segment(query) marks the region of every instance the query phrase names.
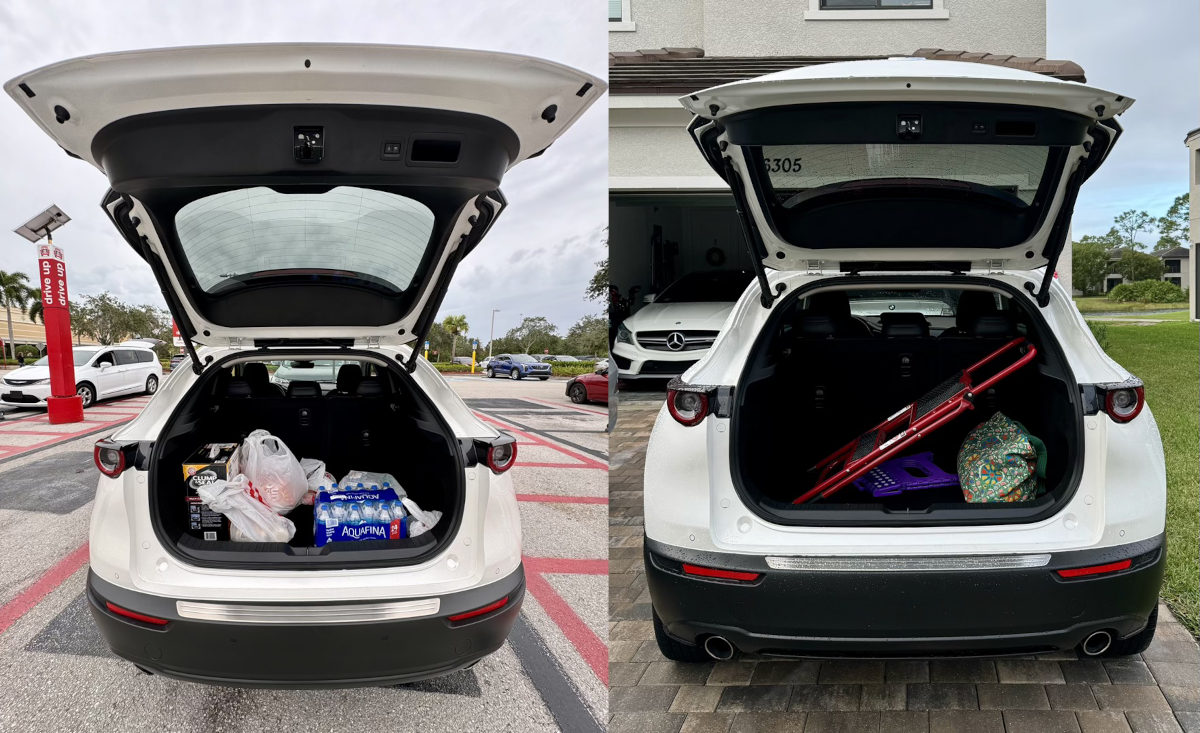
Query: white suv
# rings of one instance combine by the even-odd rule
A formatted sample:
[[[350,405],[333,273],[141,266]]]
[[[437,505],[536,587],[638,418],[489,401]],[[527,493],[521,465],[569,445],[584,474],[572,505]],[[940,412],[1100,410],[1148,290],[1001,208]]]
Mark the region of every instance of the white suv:
[[[1030,653],[1078,647],[1084,655],[1135,654],[1151,641],[1163,568],[1166,490],[1163,450],[1154,418],[1144,403],[1142,383],[1105,355],[1054,275],[1079,187],[1104,160],[1121,131],[1114,120],[1133,100],[1103,90],[1020,71],[971,63],[893,59],[814,66],[716,87],[680,100],[696,116],[689,129],[707,160],[731,186],[761,269],[707,356],[673,383],[650,437],[645,466],[645,561],[657,640],[664,655],[675,660],[727,659],[737,651],[778,656]],[[1045,445],[1041,491],[1014,502],[969,503],[956,475],[969,432],[997,412],[1017,421]],[[905,458],[922,451],[938,470],[914,475],[954,476],[941,488],[873,490],[899,445]],[[961,372],[1009,343],[1011,350],[991,363],[1019,365],[989,385]],[[829,471],[811,469],[853,444]],[[891,418],[887,431],[870,431]]]
[[[498,185],[509,168],[546,150],[604,91],[601,80],[548,61],[489,52],[380,46],[280,44],[183,48],[102,55],[59,63],[18,76],[4,88],[58,145],[107,174],[111,188],[102,205],[127,242],[153,268],[191,359],[173,372],[141,415],[95,447],[100,477],[91,520],[88,596],[94,618],[112,650],[145,670],[192,680],[254,686],[337,686],[391,684],[464,669],[502,645],[519,612],[524,590],[519,512],[508,470],[516,456],[514,440],[478,419],[411,346],[424,338],[459,261],[474,248],[506,204]],[[443,512],[431,531],[412,537],[313,545],[313,507],[300,504],[289,516],[297,530],[291,542],[239,542],[193,531],[180,464],[205,443],[234,443],[259,427],[279,437],[297,457],[320,458],[335,477],[357,470],[392,474],[421,509]],[[341,361],[337,391],[293,376],[285,389],[269,381],[272,363]]]
[[[162,378],[162,366],[155,351],[143,342],[131,341],[112,346],[78,346],[73,349],[76,389],[85,409],[98,400],[133,394],[155,394]],[[49,357],[42,357],[32,364],[9,372],[0,381],[0,404],[22,407],[45,407],[47,398],[51,395]]]

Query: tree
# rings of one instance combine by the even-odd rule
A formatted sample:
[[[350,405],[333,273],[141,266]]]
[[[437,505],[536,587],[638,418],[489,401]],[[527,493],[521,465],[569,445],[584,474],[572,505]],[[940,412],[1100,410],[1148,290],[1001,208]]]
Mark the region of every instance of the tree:
[[[565,339],[564,349],[569,353],[607,355],[608,326],[607,319],[599,316],[586,315],[571,326]]]
[[[1164,216],[1157,219],[1157,225],[1160,235],[1158,246],[1161,250],[1181,246],[1187,241],[1190,222],[1190,201],[1188,192],[1176,197]]]
[[[78,323],[73,323],[77,332],[92,338],[104,345],[110,345],[132,337],[162,337],[154,335],[168,332],[165,340],[170,341],[169,326],[161,310],[148,306],[131,306],[118,300],[107,291],[98,295],[85,296],[79,306],[77,313],[79,317]]]
[[[1124,251],[1116,265],[1116,271],[1129,281],[1134,282],[1146,280],[1157,280],[1161,278],[1165,270],[1165,266],[1161,259],[1153,255],[1128,249]]]
[[[610,282],[609,273],[609,263],[607,258],[595,262],[597,269],[590,280],[585,291],[585,299],[606,302],[608,298]]]
[[[452,336],[451,355],[452,361],[456,353],[456,346],[458,336],[467,332],[469,328],[465,315],[449,315],[443,320],[442,325],[446,332]]]
[[[38,298],[38,292],[28,285],[29,279],[25,273],[17,272],[10,273],[0,270],[0,303],[4,306],[6,311],[8,338],[6,347],[3,351],[4,363],[7,367],[8,352],[14,348],[14,333],[12,321],[12,310],[14,306],[22,311],[30,301]]]
[[[1072,275],[1075,287],[1086,295],[1100,293],[1110,269],[1109,256],[1110,247],[1094,238],[1091,242],[1086,235],[1081,241],[1072,244]]]
[[[1083,243],[1097,243],[1103,245],[1108,250],[1117,249],[1124,246],[1124,242],[1118,229],[1114,225],[1106,234],[1100,235],[1084,235],[1079,241]]]
[[[1117,216],[1114,221],[1115,228],[1120,232],[1122,239],[1122,245],[1133,249],[1140,250],[1145,246],[1137,240],[1138,234],[1152,230],[1155,219],[1144,211],[1137,211],[1130,209]]]
[[[526,316],[518,326],[508,331],[504,338],[521,347],[517,350],[521,353],[534,353],[559,345],[558,328],[546,318],[541,316]]]

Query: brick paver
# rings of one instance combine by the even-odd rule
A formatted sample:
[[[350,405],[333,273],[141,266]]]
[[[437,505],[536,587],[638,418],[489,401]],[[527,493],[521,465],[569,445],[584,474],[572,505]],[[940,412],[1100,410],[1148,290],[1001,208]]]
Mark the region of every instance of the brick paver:
[[[803,733],[845,731],[1012,733],[1066,731],[1078,733],[1200,732],[1200,649],[1166,607],[1162,605],[1155,643],[1141,656],[1110,660],[1078,659],[1072,652],[1013,659],[786,661],[740,656],[729,662],[695,665],[695,670],[663,660],[653,639],[649,600],[642,563],[642,479],[645,445],[659,405],[640,400],[619,405],[619,420],[610,440],[610,659],[611,663],[610,730],[642,733],[692,731],[744,732],[794,731]]]

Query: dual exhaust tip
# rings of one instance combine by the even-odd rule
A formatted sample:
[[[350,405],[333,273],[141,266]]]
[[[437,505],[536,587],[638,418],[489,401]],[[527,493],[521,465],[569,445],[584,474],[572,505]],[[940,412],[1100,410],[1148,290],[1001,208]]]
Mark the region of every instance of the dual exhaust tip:
[[[1083,641],[1080,648],[1084,655],[1090,657],[1098,656],[1106,652],[1111,646],[1113,639],[1111,633],[1106,630],[1100,630],[1092,633]],[[719,635],[714,635],[706,638],[702,646],[705,652],[713,659],[719,661],[727,661],[733,657],[735,649],[731,642]]]

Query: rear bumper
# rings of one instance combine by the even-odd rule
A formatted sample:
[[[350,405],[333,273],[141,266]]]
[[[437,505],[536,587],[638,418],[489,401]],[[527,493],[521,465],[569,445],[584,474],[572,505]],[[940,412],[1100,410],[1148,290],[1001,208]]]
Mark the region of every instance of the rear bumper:
[[[523,566],[503,579],[465,591],[440,597],[440,608],[435,616],[362,623],[278,624],[215,622],[180,617],[174,599],[134,592],[108,583],[89,571],[86,591],[94,620],[113,653],[149,671],[175,678],[204,683],[246,687],[310,688],[391,685],[431,678],[463,669],[502,646],[520,610],[525,588]],[[106,601],[133,612],[169,620],[164,627],[135,621],[107,610]],[[509,600],[501,609],[452,624],[447,617],[486,606],[505,597]]]
[[[743,652],[780,656],[937,656],[1019,654],[1073,648],[1093,631],[1105,629],[1122,639],[1142,630],[1157,602],[1165,564],[1164,536],[1145,541],[1107,549],[1054,553],[1044,567],[995,570],[882,571],[848,570],[780,570],[769,568],[764,557],[691,551],[646,539],[645,562],[652,604],[669,635],[692,645],[710,635],[721,635]],[[686,576],[679,569],[684,562],[707,567],[761,573],[753,583],[739,583]],[[1108,564],[1126,558],[1139,558],[1128,571],[1063,581],[1054,570]]]

